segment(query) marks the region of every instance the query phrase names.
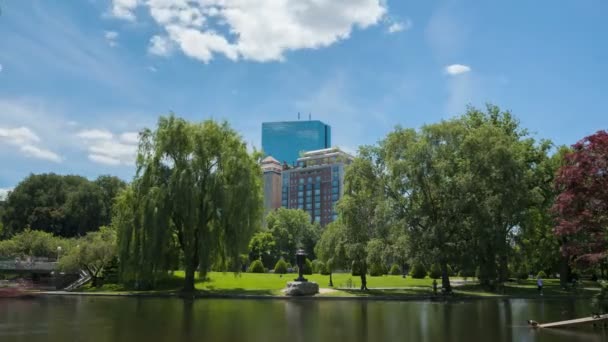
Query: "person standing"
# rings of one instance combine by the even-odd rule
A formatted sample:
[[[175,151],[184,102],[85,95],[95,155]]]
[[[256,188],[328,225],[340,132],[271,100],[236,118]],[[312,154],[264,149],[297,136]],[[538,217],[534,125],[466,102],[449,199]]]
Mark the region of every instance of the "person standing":
[[[543,281],[541,277],[539,276],[538,275],[537,280],[538,291],[541,296],[543,295]]]

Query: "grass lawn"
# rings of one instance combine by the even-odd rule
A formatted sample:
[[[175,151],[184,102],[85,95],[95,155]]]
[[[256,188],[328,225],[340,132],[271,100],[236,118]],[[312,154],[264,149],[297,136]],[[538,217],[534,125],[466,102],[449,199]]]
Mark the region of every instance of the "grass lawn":
[[[404,279],[400,276],[367,277],[369,291],[363,292],[358,290],[361,284],[360,278],[347,273],[333,274],[334,291],[322,294],[319,296],[354,296],[358,297],[381,296],[427,296],[432,294],[432,279],[428,278],[420,279],[414,279],[408,276]],[[281,289],[285,288],[287,282],[294,280],[297,274],[288,274],[281,276],[277,274],[265,274],[243,273],[239,274],[215,272],[210,272],[206,280],[196,277],[195,286],[197,290],[213,294],[273,295],[282,295]],[[488,292],[477,284],[471,284],[454,287],[455,296],[476,297],[488,297],[507,296],[531,298],[539,297],[535,280],[527,280],[516,283],[506,283],[503,291]],[[547,297],[564,296],[591,296],[599,292],[599,287],[596,283],[588,282],[582,283],[579,289],[566,291],[561,288],[558,279],[545,279],[543,294]],[[160,283],[155,291],[145,291],[150,294],[171,292],[180,290],[183,284],[184,272],[179,270],[171,277]],[[134,293],[118,284],[107,284],[97,288],[93,288],[87,285],[79,291],[92,292]],[[309,280],[317,282],[321,288],[328,288],[329,276],[316,274],[304,276]],[[451,278],[451,280],[460,280],[460,278]]]

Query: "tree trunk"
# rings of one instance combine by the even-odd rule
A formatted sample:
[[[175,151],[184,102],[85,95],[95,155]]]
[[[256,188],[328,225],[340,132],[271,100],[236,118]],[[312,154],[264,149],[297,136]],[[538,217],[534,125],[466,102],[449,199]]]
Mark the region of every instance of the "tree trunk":
[[[560,286],[564,289],[566,289],[570,280],[570,269],[569,260],[568,256],[562,256],[560,264]]]
[[[332,274],[332,272],[330,272],[329,275],[329,286],[332,287],[333,287]]]
[[[441,261],[442,279],[442,286],[444,293],[451,293],[452,291],[450,282],[449,278],[448,267],[447,262],[444,260]]]
[[[505,249],[499,257],[499,272],[498,279],[501,284],[507,281],[508,281],[508,259],[507,252]]]
[[[195,263],[191,262],[186,265],[185,275],[185,279],[183,291],[186,292],[190,292],[194,291],[194,281],[195,277],[196,267]]]
[[[361,270],[360,278],[361,276],[361,291],[363,291],[368,290],[366,278],[367,268],[365,263],[363,263],[362,262],[360,272]]]

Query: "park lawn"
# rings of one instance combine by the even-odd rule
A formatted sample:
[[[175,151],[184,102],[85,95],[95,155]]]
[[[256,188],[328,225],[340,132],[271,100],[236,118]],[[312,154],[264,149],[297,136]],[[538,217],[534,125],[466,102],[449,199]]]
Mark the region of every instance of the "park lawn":
[[[281,290],[286,287],[286,283],[297,278],[297,274],[286,274],[282,276],[278,274],[268,273],[263,274],[251,273],[242,273],[236,274],[228,272],[210,272],[205,280],[198,277],[195,280],[195,288],[202,291],[221,294],[281,295]],[[160,282],[155,291],[133,291],[121,285],[113,284],[108,284],[95,288],[87,284],[78,291],[91,292],[137,293],[142,292],[150,293],[180,291],[185,275],[183,271],[175,271],[173,276]],[[414,279],[410,277],[392,276],[386,275],[379,277],[367,277],[368,288],[396,288],[425,287],[429,289],[432,285],[432,279],[428,278],[422,279]],[[336,273],[332,275],[335,289],[358,289],[361,284],[360,276],[353,276],[349,273]],[[323,288],[329,288],[329,275],[314,274],[305,276],[308,280],[316,282]],[[340,291],[330,293],[334,296],[339,294],[348,295],[348,293]]]

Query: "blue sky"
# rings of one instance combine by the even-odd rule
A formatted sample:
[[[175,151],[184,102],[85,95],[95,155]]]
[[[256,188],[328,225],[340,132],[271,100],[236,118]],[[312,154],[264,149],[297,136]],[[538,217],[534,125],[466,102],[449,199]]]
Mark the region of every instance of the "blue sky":
[[[190,120],[227,119],[252,146],[260,146],[261,121],[296,120],[298,111],[332,125],[333,143],[352,151],[360,144],[375,143],[397,124],[414,128],[462,113],[467,104],[481,106],[488,101],[510,110],[539,138],[548,138],[559,144],[571,144],[586,135],[607,127],[608,31],[608,2],[600,0],[528,1],[262,0],[135,0],[27,1],[7,0],[0,3],[0,188],[9,189],[30,173],[52,172],[80,174],[92,178],[102,174],[113,174],[129,180],[134,172],[135,132],[144,127],[153,127],[159,115],[172,111]]]

